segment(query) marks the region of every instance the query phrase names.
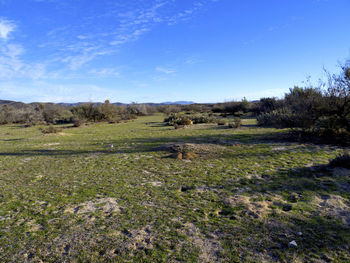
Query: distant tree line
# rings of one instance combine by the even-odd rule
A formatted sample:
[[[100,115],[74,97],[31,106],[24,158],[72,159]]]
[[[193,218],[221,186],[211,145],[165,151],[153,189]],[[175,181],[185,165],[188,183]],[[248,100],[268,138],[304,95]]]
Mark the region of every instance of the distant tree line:
[[[41,124],[56,124],[73,123],[78,126],[85,122],[109,122],[113,123],[128,120],[134,119],[138,116],[153,114],[155,112],[153,107],[147,105],[134,103],[124,106],[120,106],[112,104],[106,99],[105,103],[93,104],[95,103],[88,103],[70,107],[52,103],[36,103],[26,104],[22,103],[6,104],[0,106],[0,124],[6,124],[19,123],[29,126]]]
[[[132,103],[128,105],[120,105],[112,104],[107,100],[103,103],[96,104],[92,103],[83,104],[70,107],[51,103],[38,103],[26,104],[20,103],[0,105],[0,124],[23,123],[29,126],[39,124],[52,124],[73,123],[78,126],[85,122],[99,122],[104,121],[113,123],[133,119],[139,116],[150,115],[158,112],[167,115],[166,122],[176,124],[188,122],[197,123],[211,123],[216,121],[218,116],[225,117],[230,115],[236,117],[256,117],[259,125],[264,127],[287,128],[304,133],[325,137],[339,137],[346,136],[350,139],[350,68],[343,65],[341,73],[332,75],[328,73],[328,79],[316,87],[309,85],[305,87],[293,87],[282,99],[274,98],[262,98],[258,101],[250,102],[244,98],[243,100],[212,104],[169,105]]]

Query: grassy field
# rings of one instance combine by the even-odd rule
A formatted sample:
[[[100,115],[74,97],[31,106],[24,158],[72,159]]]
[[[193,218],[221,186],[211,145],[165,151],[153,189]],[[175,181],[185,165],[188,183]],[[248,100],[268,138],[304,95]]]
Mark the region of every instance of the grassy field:
[[[38,127],[25,128],[19,125],[0,126],[0,262],[350,262],[350,171],[343,169],[329,169],[326,164],[343,150],[332,146],[293,143],[275,139],[281,137],[285,130],[257,128],[253,119],[244,120],[242,128],[236,130],[210,124],[193,126],[177,130],[162,123],[163,115],[138,118],[133,122],[117,124],[94,124],[77,128],[63,126],[62,132],[57,134],[43,134]],[[167,157],[171,154],[165,145],[188,143],[199,157],[191,160],[179,160]]]

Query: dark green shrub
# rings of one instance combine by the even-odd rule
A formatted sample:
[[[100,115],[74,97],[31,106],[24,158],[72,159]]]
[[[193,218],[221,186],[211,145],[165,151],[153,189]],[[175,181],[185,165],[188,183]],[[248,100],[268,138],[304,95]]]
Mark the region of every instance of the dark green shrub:
[[[342,136],[349,136],[350,132],[350,80],[348,67],[343,67],[343,72],[338,75],[328,75],[328,79],[327,83],[323,83],[320,87],[326,87],[326,89],[316,88],[311,86],[304,88],[295,87],[285,96],[284,100],[279,102],[280,104],[277,109],[270,111],[266,111],[257,117],[259,126],[270,126],[280,128],[291,128],[300,130],[304,134],[308,133],[312,135],[330,138],[339,138]],[[264,107],[269,109],[276,108],[274,100],[264,100]]]
[[[241,127],[242,123],[241,119],[239,118],[234,118],[233,122],[230,122],[228,125],[229,128],[236,128],[234,129]]]
[[[256,110],[258,114],[266,113],[274,111],[281,107],[281,102],[276,99],[278,98],[261,98],[259,102],[257,104]]]
[[[270,127],[283,128],[290,127],[290,123],[293,118],[292,114],[284,110],[275,110],[277,111],[268,112],[261,114],[257,117],[257,122],[259,126]]]
[[[84,120],[78,119],[74,119],[73,122],[73,127],[78,127],[82,126],[84,122],[82,121]]]
[[[188,116],[193,122],[194,124],[209,123],[214,123],[216,122],[216,118],[212,117],[210,117],[207,115],[195,115],[193,116]]]
[[[169,117],[164,119],[164,122],[167,122],[169,126],[180,125],[191,125],[193,124],[192,120],[188,117],[183,115],[175,114],[171,114],[168,116]]]
[[[49,127],[43,128],[41,129],[42,133],[47,134],[49,134],[58,133],[62,131],[62,129],[54,126],[52,125],[47,126]]]
[[[71,111],[70,111],[65,107],[55,104],[50,103],[48,104],[43,105],[42,113],[44,121],[49,124],[66,123],[70,123],[73,116]]]

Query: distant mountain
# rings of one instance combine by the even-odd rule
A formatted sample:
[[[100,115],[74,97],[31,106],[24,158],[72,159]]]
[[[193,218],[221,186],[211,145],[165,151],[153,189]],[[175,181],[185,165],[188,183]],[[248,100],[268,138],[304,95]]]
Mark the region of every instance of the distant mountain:
[[[195,102],[191,101],[177,101],[173,102],[164,102],[159,104],[168,105],[188,105],[195,104]]]
[[[26,106],[26,104],[21,102],[12,101],[8,100],[0,100],[0,106],[2,105],[6,105],[11,106],[17,108],[22,108]]]
[[[10,104],[15,102],[16,101],[4,100],[0,100],[0,105]]]
[[[188,105],[195,104],[195,102],[191,101],[176,101],[172,102],[168,101],[169,102],[155,103],[137,103],[140,104],[144,104],[152,106],[171,105]],[[20,102],[13,101],[9,100],[0,100],[0,106],[3,105],[10,105],[17,108],[23,107],[26,105],[32,105],[34,106],[41,103],[35,102],[27,104]],[[83,102],[71,103],[67,103],[61,102],[63,103],[57,103],[57,105],[68,107],[78,106],[83,104],[87,104],[91,103],[95,105],[99,105],[103,103],[101,102]],[[131,104],[129,104],[119,102],[111,103],[111,104],[121,106],[126,106]]]
[[[139,104],[144,104],[153,106],[166,105],[188,105],[195,104],[195,102],[189,101],[177,101],[173,102],[169,102],[155,103],[150,102],[146,103],[136,103]],[[75,103],[58,103],[59,105],[71,107],[72,106],[76,106],[84,104],[93,103],[94,105],[98,105],[103,104],[100,102],[79,102]],[[114,105],[123,106],[130,105],[130,104],[118,102],[114,102],[116,103],[110,103]]]

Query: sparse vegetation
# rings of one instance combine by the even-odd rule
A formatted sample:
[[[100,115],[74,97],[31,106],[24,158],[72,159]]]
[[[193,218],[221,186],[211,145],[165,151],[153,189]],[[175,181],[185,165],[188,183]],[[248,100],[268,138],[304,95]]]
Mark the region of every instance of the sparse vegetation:
[[[215,124],[193,125],[187,129],[176,130],[161,123],[163,117],[159,115],[140,117],[136,121],[123,124],[94,123],[83,128],[67,129],[72,125],[66,124],[46,127],[60,128],[65,132],[43,135],[36,126],[25,128],[18,125],[6,125],[1,127],[0,182],[1,191],[0,230],[0,262],[40,261],[47,262],[80,260],[86,262],[118,261],[143,262],[260,262],[264,260],[268,262],[319,261],[321,257],[334,261],[349,261],[350,224],[349,187],[348,169],[328,168],[329,160],[337,157],[343,151],[339,147],[283,142],[275,142],[274,138],[283,137],[288,130],[255,127],[252,119],[241,118],[244,129],[222,129]],[[297,246],[289,245],[294,240]]]
[[[0,115],[1,130],[0,177],[1,196],[0,225],[0,262],[69,262],[73,261],[96,262],[274,262],[349,261],[350,225],[349,185],[350,157],[348,152],[339,146],[311,144],[312,138],[327,137],[332,139],[339,137],[345,144],[350,132],[349,68],[344,68],[341,76],[330,76],[327,89],[294,87],[282,100],[274,98],[264,98],[257,102],[242,101],[217,104],[162,106],[135,104],[118,106],[107,101],[99,104],[83,104],[72,107],[53,104],[21,104],[1,106]],[[310,136],[307,144],[291,143],[290,133]],[[162,124],[162,114],[168,114]],[[132,119],[136,121],[120,123]]]

